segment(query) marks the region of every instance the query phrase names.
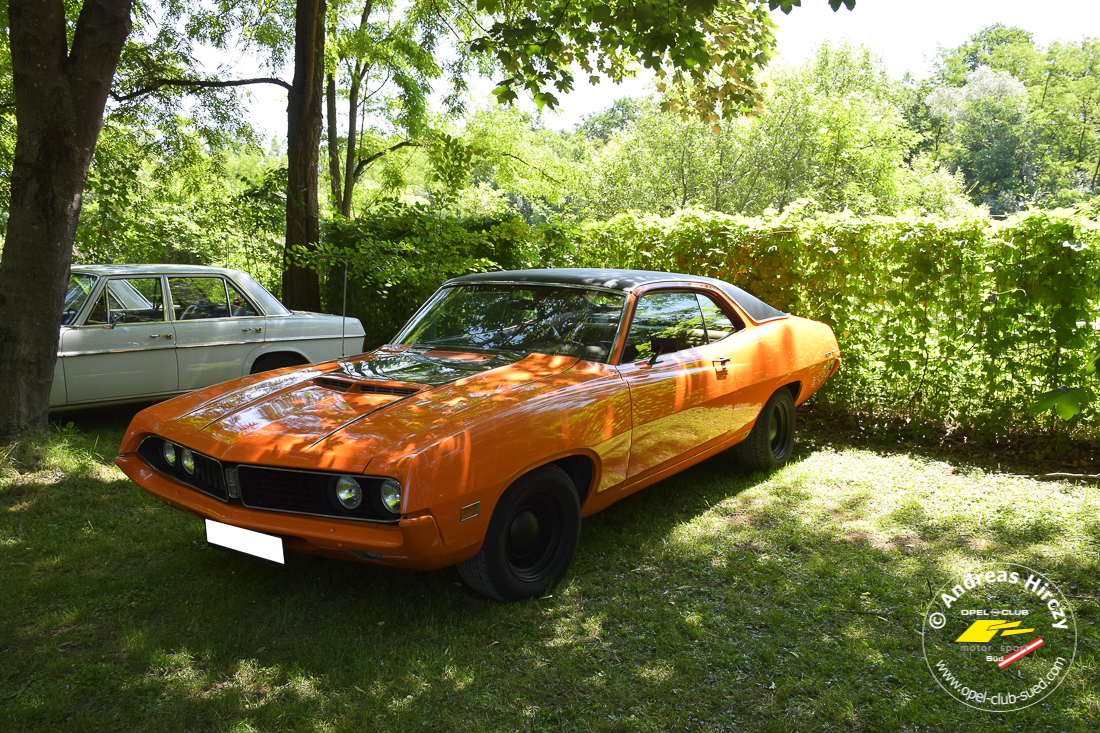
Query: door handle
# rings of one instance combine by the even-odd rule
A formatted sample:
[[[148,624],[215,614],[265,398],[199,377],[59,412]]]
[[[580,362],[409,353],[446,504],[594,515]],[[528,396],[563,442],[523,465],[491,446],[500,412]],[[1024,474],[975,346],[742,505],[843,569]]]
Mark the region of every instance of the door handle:
[[[172,339],[173,335],[169,333],[170,334],[150,334],[150,338],[158,338],[163,337],[167,339]]]
[[[712,359],[712,365],[714,369],[718,372],[723,372],[727,371],[727,366],[731,360],[727,357],[720,357],[722,358]]]
[[[242,332],[254,332],[258,333],[262,332],[262,328],[256,327],[258,328],[246,328],[242,329]]]

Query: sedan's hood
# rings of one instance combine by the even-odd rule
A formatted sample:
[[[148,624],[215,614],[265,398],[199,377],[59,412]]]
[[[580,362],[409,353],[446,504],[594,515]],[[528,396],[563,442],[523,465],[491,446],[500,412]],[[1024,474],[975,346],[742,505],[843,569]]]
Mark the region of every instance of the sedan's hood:
[[[361,472],[378,451],[414,433],[446,423],[464,424],[464,414],[486,397],[563,372],[578,362],[576,357],[533,354],[511,363],[489,355],[414,351],[408,349],[385,348],[364,356],[275,376],[225,391],[157,427],[160,433],[224,461]]]

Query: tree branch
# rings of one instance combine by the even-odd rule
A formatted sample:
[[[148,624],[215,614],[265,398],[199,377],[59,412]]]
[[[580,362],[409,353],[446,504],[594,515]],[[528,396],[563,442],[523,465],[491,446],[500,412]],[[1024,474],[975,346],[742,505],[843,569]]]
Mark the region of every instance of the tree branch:
[[[371,156],[359,160],[354,172],[354,179],[357,181],[367,167],[380,158],[389,153],[397,151],[399,149],[412,146],[417,147],[421,147],[422,143],[409,140],[405,140],[371,155]]]
[[[147,86],[125,95],[120,96],[112,93],[111,98],[118,102],[126,102],[156,91],[164,87],[207,88],[220,88],[241,86],[257,84],[274,84],[291,91],[291,84],[276,78],[253,78],[243,80],[215,81],[191,79],[156,79]]]
[[[507,152],[500,153],[504,156],[512,158],[526,165],[539,173],[544,177],[555,184],[562,185],[564,184],[538,167],[515,155]]]

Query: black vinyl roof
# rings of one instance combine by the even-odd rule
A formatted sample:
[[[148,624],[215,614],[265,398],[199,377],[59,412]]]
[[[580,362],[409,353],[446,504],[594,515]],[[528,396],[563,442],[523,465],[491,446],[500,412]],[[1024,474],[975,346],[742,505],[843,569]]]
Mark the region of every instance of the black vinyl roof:
[[[584,286],[629,292],[639,286],[663,282],[691,282],[711,285],[721,290],[743,310],[753,321],[758,323],[789,316],[734,285],[717,279],[695,275],[638,270],[590,268],[559,268],[503,271],[464,275],[449,280],[443,285],[471,284],[489,282],[498,282],[554,285],[559,284]]]

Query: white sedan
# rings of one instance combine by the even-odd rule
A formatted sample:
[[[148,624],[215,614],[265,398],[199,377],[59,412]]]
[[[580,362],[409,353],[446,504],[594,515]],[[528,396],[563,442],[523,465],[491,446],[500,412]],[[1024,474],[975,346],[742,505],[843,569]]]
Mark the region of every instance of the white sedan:
[[[330,360],[363,351],[365,331],[358,319],[289,310],[248,274],[230,269],[199,266],[163,265],[88,266],[73,266],[65,302],[50,404],[51,409],[165,398],[249,374],[290,366]]]

